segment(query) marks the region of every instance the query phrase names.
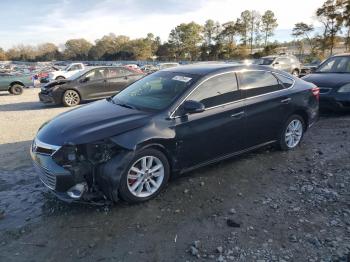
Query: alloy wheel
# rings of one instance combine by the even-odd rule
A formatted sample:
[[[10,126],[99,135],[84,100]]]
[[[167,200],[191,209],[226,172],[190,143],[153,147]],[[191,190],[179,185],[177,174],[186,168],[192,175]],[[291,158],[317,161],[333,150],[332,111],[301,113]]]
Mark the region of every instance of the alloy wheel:
[[[73,106],[78,104],[80,100],[79,94],[76,92],[72,90],[66,92],[64,97],[65,103],[69,106]]]
[[[297,146],[299,143],[302,137],[303,133],[303,126],[302,122],[299,119],[295,119],[291,121],[287,127],[285,134],[285,140],[286,144],[289,148],[293,148]]]
[[[133,195],[140,198],[145,198],[150,196],[154,194],[161,187],[164,177],[164,166],[161,160],[154,156],[144,156],[139,159],[135,161],[129,170],[127,176],[127,185],[130,192]]]

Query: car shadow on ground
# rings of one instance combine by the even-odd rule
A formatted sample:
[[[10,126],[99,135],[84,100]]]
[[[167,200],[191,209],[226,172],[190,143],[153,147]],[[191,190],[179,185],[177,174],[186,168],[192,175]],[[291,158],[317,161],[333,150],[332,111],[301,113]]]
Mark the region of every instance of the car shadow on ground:
[[[0,105],[0,111],[14,111],[33,110],[42,110],[56,108],[63,107],[60,105],[50,105],[44,104],[40,102],[36,101],[37,102],[24,102],[8,104],[4,105]]]
[[[320,113],[320,117],[329,118],[334,118],[338,117],[349,116],[350,114],[350,110],[346,111],[335,111],[329,110],[323,109],[325,110],[320,110],[319,115]]]
[[[44,217],[49,217],[53,216],[60,217],[74,216],[83,214],[88,215],[108,212],[113,210],[114,214],[122,212],[136,212],[137,205],[130,205],[122,201],[115,203],[108,201],[102,201],[98,203],[67,203],[60,200],[41,183],[36,172],[33,168],[29,152],[31,140],[21,142],[4,144],[0,144],[0,197],[3,203],[0,203],[0,211],[5,212],[5,217],[2,221],[2,225],[0,229],[7,229],[15,227],[19,225],[25,225],[28,221],[32,222],[37,221]],[[164,192],[153,201],[143,204],[159,207],[167,203],[177,195],[179,190],[185,188],[193,180],[198,184],[200,179],[213,180],[213,173],[222,172],[232,167],[232,165],[237,165],[243,161],[258,155],[263,156],[268,152],[275,151],[272,146],[262,148],[254,152],[247,153],[240,156],[229,159],[192,171],[180,176],[174,176]],[[185,195],[179,198],[185,198],[188,196]]]

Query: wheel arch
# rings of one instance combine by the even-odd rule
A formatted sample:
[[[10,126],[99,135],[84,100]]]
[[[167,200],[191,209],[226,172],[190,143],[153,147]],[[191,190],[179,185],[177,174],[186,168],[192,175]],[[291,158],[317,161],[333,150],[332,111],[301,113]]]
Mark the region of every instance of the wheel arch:
[[[59,78],[67,79],[65,78],[67,77],[60,75],[59,75],[55,77],[55,81],[56,80]]]
[[[18,81],[14,81],[10,83],[9,88],[13,87],[12,86],[17,84],[23,86],[21,87],[25,87],[24,83],[21,83],[23,82],[16,80]]]
[[[309,116],[307,112],[305,110],[301,109],[298,109],[292,113],[289,117],[293,115],[298,115],[303,118],[305,125],[304,130],[305,132],[308,128],[309,124]]]

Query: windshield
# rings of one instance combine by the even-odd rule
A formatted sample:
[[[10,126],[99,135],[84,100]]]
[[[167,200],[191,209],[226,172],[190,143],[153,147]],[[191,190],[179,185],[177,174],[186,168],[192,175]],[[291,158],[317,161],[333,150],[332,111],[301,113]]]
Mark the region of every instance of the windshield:
[[[275,59],[273,58],[261,58],[254,62],[254,64],[261,65],[271,65]]]
[[[77,79],[87,72],[88,71],[90,70],[82,70],[84,71],[79,71],[75,73],[71,76],[67,78],[67,79],[72,81]]]
[[[158,111],[164,109],[169,106],[191,85],[198,80],[199,76],[190,74],[175,72],[160,71],[147,76],[134,83],[113,97],[112,100],[114,103],[133,108]]]
[[[316,72],[321,73],[350,73],[350,56],[342,56],[344,57],[338,56],[340,57],[332,57],[327,60],[322,64],[320,66],[316,71]]]

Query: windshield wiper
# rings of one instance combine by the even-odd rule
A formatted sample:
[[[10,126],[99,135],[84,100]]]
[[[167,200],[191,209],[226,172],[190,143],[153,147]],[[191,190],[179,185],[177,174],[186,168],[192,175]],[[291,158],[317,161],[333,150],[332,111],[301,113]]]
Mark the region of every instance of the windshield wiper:
[[[115,104],[123,107],[133,109],[137,109],[135,107],[125,103],[115,103]]]

